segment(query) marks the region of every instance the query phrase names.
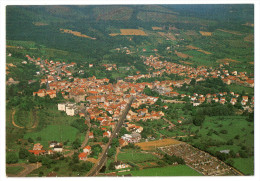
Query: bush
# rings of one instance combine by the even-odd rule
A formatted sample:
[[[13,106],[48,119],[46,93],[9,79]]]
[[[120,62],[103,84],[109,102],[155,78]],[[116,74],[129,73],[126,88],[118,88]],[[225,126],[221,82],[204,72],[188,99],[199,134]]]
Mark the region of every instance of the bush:
[[[22,147],[19,151],[19,159],[23,159],[27,158],[30,154],[31,153],[27,150],[23,148]]]
[[[18,161],[18,156],[14,153],[7,153],[6,158],[6,163],[11,164],[19,162]]]
[[[197,126],[201,126],[205,119],[205,116],[201,115],[197,115],[193,117],[192,120],[194,125]]]
[[[221,130],[220,133],[225,134],[229,133],[228,132],[227,130]]]

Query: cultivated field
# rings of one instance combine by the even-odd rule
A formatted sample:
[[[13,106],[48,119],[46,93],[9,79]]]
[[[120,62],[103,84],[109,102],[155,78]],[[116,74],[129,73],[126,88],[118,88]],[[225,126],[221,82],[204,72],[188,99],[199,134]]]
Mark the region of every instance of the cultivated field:
[[[135,171],[120,173],[118,175],[132,174],[132,176],[200,176],[202,175],[191,168],[185,165],[178,165],[176,166],[169,166],[165,167],[157,168],[144,169]]]
[[[185,61],[178,61],[180,62],[188,65],[192,65],[193,63]]]
[[[197,47],[190,45],[185,46],[189,49],[194,50],[196,50],[203,53],[208,55],[211,54],[212,54],[212,53],[205,51]]]
[[[75,128],[70,126],[64,125],[50,125],[38,132],[34,132],[28,133],[25,134],[24,139],[32,138],[33,140],[37,140],[38,136],[39,138],[40,136],[41,140],[37,142],[39,142],[43,145],[45,149],[49,148],[47,147],[50,141],[66,142],[65,141],[69,140],[70,142],[75,141],[78,130]]]
[[[36,26],[47,26],[48,24],[47,23],[39,22],[34,22],[33,24]]]
[[[164,139],[160,140],[145,142],[137,143],[134,145],[140,146],[142,150],[153,150],[157,148],[157,147],[161,147],[171,145],[180,144],[181,142],[177,140],[173,139]]]
[[[198,35],[196,31],[192,30],[188,30],[184,33],[189,36],[193,36]]]
[[[223,59],[217,60],[217,62],[222,63],[230,63],[231,62],[236,63],[239,61],[228,58]]]
[[[200,48],[190,45],[185,46],[189,49],[195,50],[199,50]]]
[[[146,153],[138,152],[134,150],[127,150],[123,152],[120,152],[118,155],[118,159],[119,161],[123,161],[127,162],[128,161],[136,163],[148,162],[152,162],[160,160],[159,159],[158,157],[149,153]]]
[[[81,32],[74,31],[67,29],[61,29],[59,30],[65,33],[73,34],[75,36],[86,38],[92,39],[95,40],[96,38],[91,37],[84,34],[79,33]]]
[[[179,52],[175,51],[175,53],[178,57],[183,58],[192,58],[192,56]]]
[[[143,30],[135,29],[120,29],[121,34],[119,35],[136,35],[139,36],[137,35],[143,36],[147,36],[147,35]]]
[[[158,34],[159,34],[167,39],[174,40],[176,40],[175,36],[173,34],[169,33],[165,34],[167,33],[162,32],[158,32]]]
[[[244,38],[244,41],[250,42],[254,42],[254,34],[250,34]]]
[[[211,53],[206,51],[199,49],[201,50],[196,50],[198,51],[208,55],[211,54],[213,53]]]
[[[153,30],[162,30],[162,27],[152,27]]]
[[[212,36],[212,32],[199,31],[202,36]]]
[[[218,29],[217,30],[221,31],[232,34],[237,35],[242,35],[240,32],[228,30]]]

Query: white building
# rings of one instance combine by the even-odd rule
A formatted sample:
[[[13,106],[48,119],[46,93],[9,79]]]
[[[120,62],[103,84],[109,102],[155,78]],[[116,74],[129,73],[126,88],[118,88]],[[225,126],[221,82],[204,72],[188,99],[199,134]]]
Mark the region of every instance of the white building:
[[[61,111],[66,111],[66,103],[59,103],[58,106],[58,110]]]

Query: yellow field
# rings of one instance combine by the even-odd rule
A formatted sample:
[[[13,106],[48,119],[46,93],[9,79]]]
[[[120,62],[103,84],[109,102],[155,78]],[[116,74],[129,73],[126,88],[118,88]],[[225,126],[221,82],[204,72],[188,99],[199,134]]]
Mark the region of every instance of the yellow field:
[[[108,35],[112,36],[116,36],[121,34],[119,33],[112,33]]]
[[[67,29],[61,29],[59,30],[65,33],[73,34],[75,36],[87,38],[93,39],[97,39],[96,38],[92,38],[92,37],[79,33],[81,32],[74,31]]]
[[[217,62],[226,63],[233,62],[237,63],[239,61],[228,58],[226,58],[224,59],[217,60]]]
[[[211,54],[212,54],[212,53],[199,49],[200,50],[196,50],[198,51],[208,55]]]
[[[153,30],[162,30],[162,27],[152,27]]]
[[[161,147],[165,146],[178,144],[183,143],[179,141],[174,139],[168,139],[170,138],[166,139],[165,139],[153,141],[145,142],[137,143],[134,145],[140,146],[142,150],[153,150],[157,148],[157,147]]]
[[[254,65],[254,62],[250,62],[248,63]]]
[[[202,36],[212,36],[212,32],[199,31]]]
[[[120,29],[121,34],[119,35],[134,35],[147,36],[147,35],[143,30],[135,29]]]

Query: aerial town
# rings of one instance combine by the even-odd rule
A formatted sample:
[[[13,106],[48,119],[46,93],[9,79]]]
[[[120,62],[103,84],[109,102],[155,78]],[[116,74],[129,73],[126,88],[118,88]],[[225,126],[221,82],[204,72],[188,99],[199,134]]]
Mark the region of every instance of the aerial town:
[[[241,17],[241,22],[234,20],[233,24],[227,25],[225,15],[218,15],[212,19],[202,18],[193,6],[154,5],[134,7],[130,6],[69,6],[7,7],[7,34],[6,59],[6,177],[76,177],[99,176],[233,176],[254,175],[254,108],[254,33],[252,21],[252,5],[237,6],[231,5],[224,6],[235,11],[238,7],[249,14]],[[20,29],[25,33],[24,37],[15,31],[18,12],[30,13],[24,17],[31,34],[24,26]],[[202,10],[206,13],[215,8],[233,18],[220,4]],[[45,36],[41,31],[46,31],[54,37],[55,42]],[[187,12],[194,11],[189,17],[183,16],[181,7]],[[121,21],[129,22],[128,29],[122,29]],[[89,24],[80,25],[81,19],[90,20]],[[32,14],[38,17],[41,21],[35,20]],[[51,27],[52,23],[58,22],[57,26]],[[44,12],[51,13],[47,17]],[[35,14],[37,7],[40,12]],[[71,17],[66,16],[67,11]]]

